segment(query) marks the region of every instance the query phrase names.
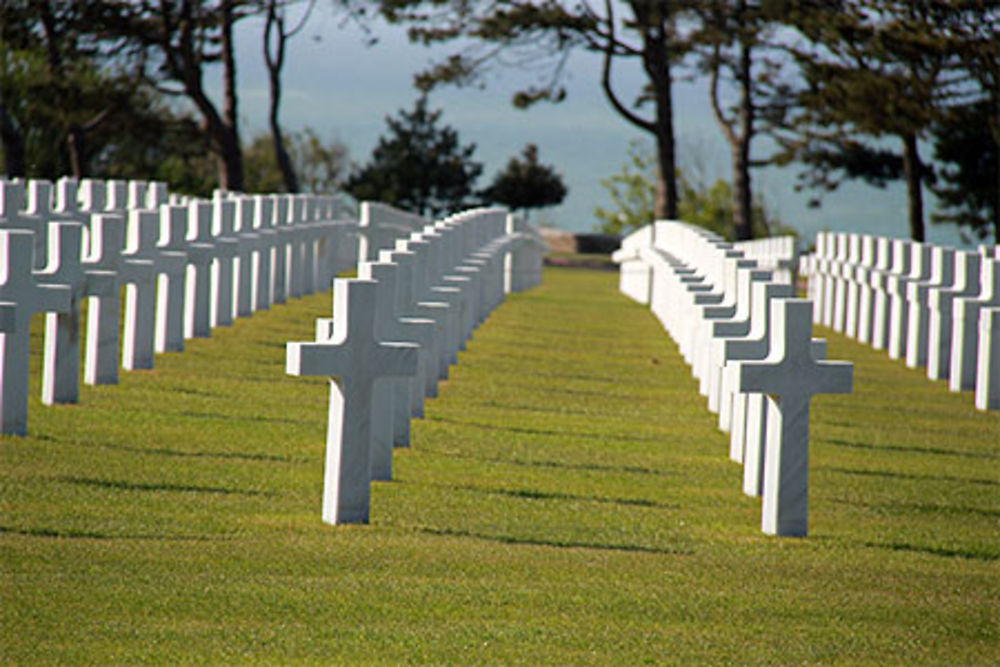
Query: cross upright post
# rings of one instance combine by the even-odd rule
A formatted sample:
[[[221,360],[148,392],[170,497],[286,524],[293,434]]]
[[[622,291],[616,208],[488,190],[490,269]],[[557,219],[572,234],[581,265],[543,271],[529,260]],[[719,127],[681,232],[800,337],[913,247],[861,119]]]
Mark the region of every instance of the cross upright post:
[[[122,257],[124,266],[123,277],[127,283],[126,290],[122,347],[122,366],[128,370],[153,368],[157,299],[158,267],[153,255],[160,231],[160,213],[155,210],[132,209],[128,212],[126,248]]]
[[[38,284],[32,272],[34,261],[34,236],[30,231],[0,229],[0,301],[14,305],[4,308],[5,331],[0,332],[0,434],[26,435],[27,431],[29,378],[30,334],[30,318],[36,312],[66,312],[71,304],[69,287]]]
[[[410,376],[416,372],[418,357],[417,345],[379,341],[375,329],[376,285],[374,281],[337,279],[334,283],[334,333],[330,341],[287,343],[286,372],[291,375],[327,376],[331,378],[322,521],[332,524],[369,522],[370,514],[370,484],[371,480],[373,396],[375,384],[385,378]]]
[[[213,206],[211,202],[203,201],[194,201],[189,204],[188,217],[187,252],[189,265],[194,271],[188,270],[185,305],[185,338],[201,337],[206,338],[211,336],[211,309],[212,305],[211,278],[211,268],[215,255],[215,246],[212,242],[211,230]]]
[[[266,220],[266,224],[270,227],[274,235],[275,246],[271,269],[272,283],[271,304],[285,303],[287,299],[288,275],[288,257],[289,251],[288,247],[289,233],[287,232],[289,199],[283,195],[271,195],[271,200],[273,217]]]
[[[212,268],[211,326],[232,326],[234,318],[234,270],[235,260],[239,252],[239,240],[236,236],[235,227],[236,202],[218,197],[212,201],[213,211],[213,227],[215,250],[215,261]]]
[[[409,447],[410,440],[411,396],[415,385],[422,389],[428,360],[428,347],[422,344],[434,323],[426,320],[415,323],[411,320],[400,319],[396,312],[396,292],[399,267],[391,262],[375,262],[361,261],[359,265],[358,278],[372,280],[376,282],[375,319],[375,329],[378,339],[418,344],[418,360],[414,377],[398,377],[376,385],[375,390],[376,397],[373,403],[373,449],[372,472],[373,480],[392,480],[392,451],[395,446]],[[426,330],[423,334],[415,331],[414,323]]]
[[[159,220],[160,228],[158,242],[155,249],[161,271],[158,280],[154,349],[158,353],[184,350],[184,329],[187,263],[186,242],[188,206],[163,204],[159,208]]]
[[[82,262],[82,225],[75,222],[53,222],[48,239],[49,246],[48,261],[44,270],[36,273],[37,280],[42,284],[63,285],[69,289],[69,307],[63,312],[50,312],[46,314],[45,344],[42,383],[42,404],[49,405],[60,403],[77,403],[79,394],[79,381],[81,328],[80,305],[85,297],[109,298],[117,293],[116,275],[112,271],[86,270]]]
[[[87,269],[111,273],[109,279],[113,286],[109,293],[105,292],[88,295],[87,328],[84,380],[89,385],[117,384],[119,363],[121,311],[121,300],[118,288],[120,284],[120,258],[124,245],[125,221],[120,215],[96,214],[92,216],[90,232],[89,253],[83,260]]]
[[[237,317],[247,317],[253,314],[253,250],[259,246],[260,236],[253,230],[253,221],[255,213],[255,199],[248,195],[239,195],[235,200],[236,211],[234,219],[238,226],[236,232],[238,241],[236,260],[237,264],[235,292],[236,296],[235,313]]]
[[[277,243],[277,234],[271,225],[273,218],[273,201],[270,196],[254,195],[254,215],[253,230],[257,237],[257,241],[253,246],[256,251],[256,278],[253,292],[254,296],[251,310],[269,310],[272,303],[274,285],[273,274],[274,260]]]
[[[408,251],[381,250],[379,254],[379,262],[394,267],[394,313],[398,321],[406,325],[406,330],[410,337],[405,337],[401,340],[416,342],[420,347],[418,370],[411,382],[409,412],[412,417],[424,417],[424,399],[428,394],[428,384],[433,383],[436,378],[435,368],[436,350],[442,344],[438,334],[439,322],[429,317],[418,317],[419,312],[411,312],[413,307],[410,296],[411,266],[413,254]],[[409,446],[409,437],[407,433],[405,441],[395,440],[399,446]]]
[[[762,531],[767,534],[783,536],[806,536],[808,531],[809,440],[809,409],[812,396],[821,393],[850,393],[853,389],[853,365],[848,362],[815,361],[812,347],[812,303],[805,299],[779,299],[771,302],[771,349],[767,358],[759,362],[740,362],[739,367],[739,391],[767,394],[767,420],[769,425],[765,455],[762,518]]]

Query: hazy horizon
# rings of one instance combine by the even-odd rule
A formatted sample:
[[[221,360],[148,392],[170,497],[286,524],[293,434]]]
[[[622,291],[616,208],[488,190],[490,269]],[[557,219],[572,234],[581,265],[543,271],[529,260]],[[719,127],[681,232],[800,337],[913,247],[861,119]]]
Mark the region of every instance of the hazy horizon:
[[[530,79],[524,72],[502,71],[482,89],[446,87],[432,92],[429,106],[445,110],[441,121],[456,128],[463,144],[476,143],[476,159],[484,164],[481,187],[528,143],[538,144],[540,160],[560,172],[570,191],[562,205],[533,213],[533,220],[573,231],[591,231],[598,222],[592,212],[597,205],[610,206],[610,199],[599,181],[619,171],[626,160],[630,140],[652,140],[615,113],[605,99],[597,76],[599,60],[592,54],[574,53],[567,66],[567,99],[559,104],[540,104],[528,110],[515,109],[510,103],[511,93]],[[365,46],[365,32],[318,6],[304,31],[288,43],[283,80],[282,127],[288,132],[310,127],[326,140],[336,138],[347,146],[353,163],[366,163],[377,140],[386,131],[385,117],[412,106],[419,93],[412,87],[412,75],[449,50],[411,45],[402,29],[374,23],[371,34],[380,40],[374,47]],[[754,190],[762,194],[772,210],[810,242],[818,230],[861,231],[895,237],[908,237],[905,188],[899,183],[881,190],[854,181],[824,196],[822,208],[808,208],[809,192],[795,193],[797,166],[754,170]],[[728,150],[710,109],[705,83],[680,81],[674,84],[674,118],[680,168],[702,163],[707,179],[729,178]],[[261,48],[262,21],[248,18],[237,25],[237,78],[243,141],[266,129],[269,89]],[[935,201],[925,188],[927,241],[965,247],[956,226],[931,224]],[[616,72],[624,100],[633,99],[641,84],[640,72],[623,69]],[[221,76],[218,68],[210,69],[205,84],[218,97]]]

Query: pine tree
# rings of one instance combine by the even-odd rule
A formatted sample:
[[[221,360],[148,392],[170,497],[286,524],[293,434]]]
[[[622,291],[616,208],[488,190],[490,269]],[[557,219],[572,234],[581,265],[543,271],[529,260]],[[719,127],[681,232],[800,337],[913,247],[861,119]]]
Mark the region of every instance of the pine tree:
[[[521,153],[523,160],[517,157],[511,158],[504,170],[498,173],[489,187],[483,191],[483,198],[488,201],[502,204],[513,210],[520,210],[545,207],[560,204],[568,192],[560,176],[552,167],[539,163],[537,144],[528,144]]]
[[[474,185],[482,170],[482,165],[472,160],[475,144],[461,146],[456,130],[448,126],[439,126],[442,110],[430,111],[427,107],[427,98],[424,94],[417,100],[412,111],[400,110],[397,118],[387,117],[388,134],[380,138],[369,163],[353,174],[343,188],[359,200],[380,201],[424,215],[437,215],[466,208],[473,203]]]
[[[800,184],[829,191],[835,189],[843,178],[860,178],[880,187],[902,176],[907,187],[910,236],[915,240],[924,240],[923,186],[933,173],[920,154],[920,144],[947,103],[949,93],[946,78],[951,59],[942,30],[942,3],[889,0],[845,0],[827,3],[794,3],[806,8],[790,14],[790,22],[810,41],[806,47],[792,50],[803,72],[805,85],[796,98],[794,134],[784,135],[785,160],[806,164]],[[886,142],[898,143],[899,150],[889,149]]]
[[[565,98],[564,76],[567,59],[574,49],[583,49],[600,55],[603,64],[596,78],[610,106],[622,119],[653,138],[656,148],[656,218],[675,218],[677,213],[676,147],[673,119],[673,72],[690,47],[684,33],[688,23],[681,19],[693,3],[670,0],[628,0],[624,2],[583,3],[572,0],[507,0],[503,2],[470,3],[466,0],[381,0],[381,11],[390,21],[410,24],[410,37],[424,44],[443,43],[466,37],[468,47],[455,52],[417,78],[417,85],[425,91],[440,83],[480,85],[494,68],[513,65],[536,75],[535,80],[513,96],[513,105],[523,108],[541,100],[559,102]],[[618,76],[623,64],[639,67],[645,78],[643,87],[632,101],[622,97]]]

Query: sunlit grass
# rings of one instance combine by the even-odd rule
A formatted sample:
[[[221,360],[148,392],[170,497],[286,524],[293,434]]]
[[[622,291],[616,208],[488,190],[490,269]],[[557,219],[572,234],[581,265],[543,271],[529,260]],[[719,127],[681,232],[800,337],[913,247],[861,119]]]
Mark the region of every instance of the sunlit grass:
[[[80,406],[41,407],[33,384],[29,437],[0,439],[0,654],[3,662],[28,664],[77,662],[552,663],[819,662],[995,664],[1000,654],[1000,415],[975,412],[970,393],[954,394],[880,353],[829,333],[829,357],[856,361],[854,395],[817,397],[812,408],[811,536],[804,540],[767,539],[759,531],[759,502],[739,493],[741,474],[675,347],[647,310],[617,294],[615,273],[549,268],[543,287],[510,298],[476,334],[424,419],[413,423],[413,448],[396,452],[396,482],[374,484],[371,526],[328,527],[319,521],[327,400],[325,381],[284,377],[284,341],[311,338],[314,317],[329,314],[329,294],[308,297],[214,332],[211,340],[189,341],[187,352],[158,357],[155,372],[124,373],[117,387],[83,388]]]

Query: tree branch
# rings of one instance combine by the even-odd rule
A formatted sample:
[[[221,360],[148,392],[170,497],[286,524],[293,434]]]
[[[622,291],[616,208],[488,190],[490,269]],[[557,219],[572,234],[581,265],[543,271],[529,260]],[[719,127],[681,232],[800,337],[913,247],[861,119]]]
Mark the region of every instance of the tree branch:
[[[727,140],[731,146],[735,146],[738,142],[738,138],[733,127],[733,121],[725,116],[720,104],[718,92],[721,65],[720,64],[720,47],[717,41],[713,47],[713,54],[711,64],[710,97],[711,105],[714,115]]]
[[[647,132],[654,133],[656,129],[654,123],[640,117],[625,106],[617,96],[613,89],[611,81],[611,69],[616,41],[614,37],[614,15],[611,0],[605,0],[605,6],[609,30],[609,36],[605,45],[602,69],[602,87],[608,100],[617,112],[629,122]]]

